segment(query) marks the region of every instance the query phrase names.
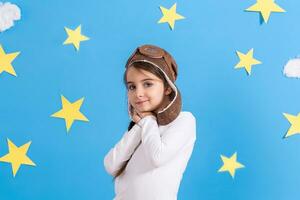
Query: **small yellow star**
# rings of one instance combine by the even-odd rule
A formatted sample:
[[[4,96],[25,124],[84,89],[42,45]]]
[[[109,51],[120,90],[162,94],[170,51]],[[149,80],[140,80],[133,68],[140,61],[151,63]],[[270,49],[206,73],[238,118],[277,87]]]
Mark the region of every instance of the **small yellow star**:
[[[163,17],[157,22],[159,23],[163,23],[167,22],[172,30],[174,29],[176,19],[177,20],[183,19],[186,18],[176,13],[176,5],[177,7],[176,3],[169,9],[167,9],[161,6],[160,7],[161,11],[163,15]]]
[[[287,120],[288,120],[291,125],[286,135],[284,136],[285,138],[296,134],[300,134],[300,114],[299,112],[297,116],[296,116],[285,113],[283,113],[283,114]]]
[[[19,147],[18,147],[14,144],[8,139],[7,139],[9,151],[9,153],[0,158],[0,162],[4,162],[11,163],[14,178],[19,169],[21,165],[22,164],[26,165],[37,166],[33,162],[26,154],[28,150],[31,143],[31,141]]]
[[[51,117],[54,117],[61,118],[65,119],[66,129],[67,127],[67,132],[68,132],[72,125],[74,121],[75,120],[88,121],[88,119],[79,111],[84,99],[85,98],[82,98],[73,103],[71,103],[62,95],[61,94],[62,106],[63,108],[57,112],[51,115]]]
[[[240,163],[236,161],[237,157],[237,153],[235,152],[230,158],[226,157],[222,155],[221,154],[221,158],[223,162],[223,166],[217,171],[220,172],[228,171],[232,177],[233,179],[235,175],[235,170],[240,168],[244,168],[245,166]]]
[[[244,54],[238,51],[236,51],[237,54],[240,60],[240,62],[235,66],[235,70],[237,68],[245,68],[249,76],[251,73],[252,64],[253,65],[261,64],[261,62],[260,61],[253,58],[253,52],[254,50],[252,49],[250,50],[249,50],[247,54]]]
[[[257,2],[253,5],[246,9],[246,11],[259,12],[262,16],[264,20],[265,23],[267,23],[271,13],[274,12],[285,12],[285,10],[283,9],[274,2],[274,0],[257,0]]]
[[[63,44],[73,44],[77,51],[79,50],[80,46],[80,42],[83,41],[89,40],[89,38],[81,34],[81,25],[80,25],[74,30],[72,30],[66,27],[65,28],[66,33],[67,31],[68,37],[64,42]]]
[[[18,56],[20,52],[16,52],[8,54],[6,54],[4,50],[0,44],[0,74],[4,71],[15,76],[17,76],[15,71],[12,65],[11,64],[16,57]]]

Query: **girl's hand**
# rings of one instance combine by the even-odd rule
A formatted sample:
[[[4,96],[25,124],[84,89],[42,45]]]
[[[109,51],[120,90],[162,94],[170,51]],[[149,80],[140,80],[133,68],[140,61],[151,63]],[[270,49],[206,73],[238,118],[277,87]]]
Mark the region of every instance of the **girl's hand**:
[[[155,117],[156,116],[152,113],[154,112],[143,112],[135,111],[137,114],[141,119],[147,116],[151,115]]]
[[[135,123],[139,123],[138,122],[141,118],[138,114],[135,109],[132,109],[132,119]]]
[[[149,115],[156,116],[151,112],[140,112],[135,109],[132,107],[131,106],[132,110],[131,109],[132,113],[132,120],[136,123],[137,123],[143,118]]]
[[[153,113],[151,112],[142,112],[136,111],[138,115],[142,118],[143,118],[149,115],[153,115]]]

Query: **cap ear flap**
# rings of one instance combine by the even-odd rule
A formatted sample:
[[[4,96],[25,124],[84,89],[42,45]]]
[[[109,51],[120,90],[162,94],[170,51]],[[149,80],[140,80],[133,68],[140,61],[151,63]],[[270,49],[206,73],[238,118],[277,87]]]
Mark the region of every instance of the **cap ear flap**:
[[[178,71],[177,65],[173,58],[171,60],[171,66],[173,70],[173,72],[172,72],[174,76],[174,80],[176,80],[177,79]]]
[[[168,66],[172,75],[173,80],[175,81],[177,77],[177,65],[175,61],[172,56],[168,53],[166,52],[164,56],[164,59]]]

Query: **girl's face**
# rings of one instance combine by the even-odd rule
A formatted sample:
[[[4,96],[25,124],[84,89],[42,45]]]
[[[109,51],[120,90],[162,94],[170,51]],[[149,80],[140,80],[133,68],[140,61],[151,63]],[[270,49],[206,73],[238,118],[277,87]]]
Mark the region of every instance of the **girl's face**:
[[[165,89],[164,86],[163,81],[153,74],[147,71],[141,69],[137,69],[134,67],[129,67],[127,71],[127,84],[128,100],[131,105],[135,109],[140,112],[146,112],[155,111],[159,107],[163,100],[165,95],[171,94],[171,88]]]

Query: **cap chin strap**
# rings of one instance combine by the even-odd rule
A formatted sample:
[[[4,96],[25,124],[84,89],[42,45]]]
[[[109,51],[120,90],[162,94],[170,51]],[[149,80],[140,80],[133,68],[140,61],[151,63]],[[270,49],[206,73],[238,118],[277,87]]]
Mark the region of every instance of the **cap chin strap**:
[[[162,110],[158,111],[158,113],[161,113],[168,109],[174,102],[176,99],[178,94],[177,89],[175,85],[169,78],[165,72],[156,64],[150,61],[146,60],[142,59],[144,60],[137,60],[133,61],[130,65],[137,62],[144,62],[149,63],[153,65],[159,69],[161,70],[161,71],[164,75],[167,81],[173,90],[174,92],[175,90],[175,96],[169,105]],[[128,105],[128,109],[129,111],[129,107]]]

